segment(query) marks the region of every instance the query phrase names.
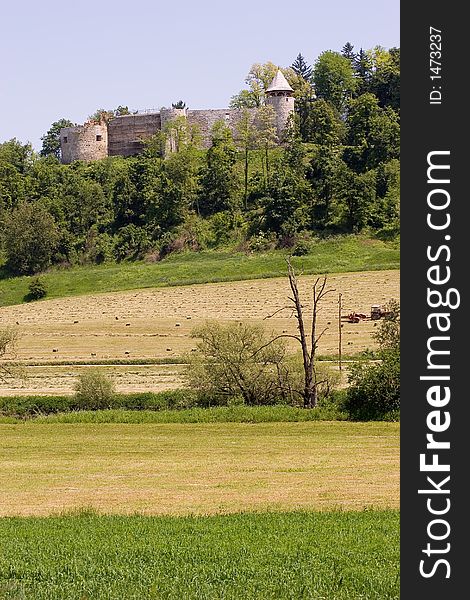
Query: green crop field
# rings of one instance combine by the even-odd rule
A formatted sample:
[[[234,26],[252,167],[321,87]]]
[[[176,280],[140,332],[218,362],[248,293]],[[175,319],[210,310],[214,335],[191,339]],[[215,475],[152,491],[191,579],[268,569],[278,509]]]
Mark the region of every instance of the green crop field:
[[[21,600],[140,600],[155,599],[214,600],[218,599],[283,600],[313,599],[318,600],[387,600],[399,598],[399,513],[391,511],[241,514],[205,517],[98,516],[92,513],[44,518],[6,518],[0,520],[2,551],[0,555],[0,598]]]

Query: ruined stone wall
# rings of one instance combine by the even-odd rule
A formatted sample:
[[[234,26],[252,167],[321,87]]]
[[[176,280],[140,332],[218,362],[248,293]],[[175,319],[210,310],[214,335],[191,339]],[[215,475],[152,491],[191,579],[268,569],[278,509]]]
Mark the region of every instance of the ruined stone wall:
[[[231,130],[236,140],[237,136],[237,126],[242,118],[244,109],[211,109],[209,110],[187,110],[187,120],[190,125],[197,125],[201,134],[203,147],[208,148],[211,144],[211,132],[214,125],[217,121],[222,120]],[[256,109],[249,109],[250,118],[253,124],[256,117]]]
[[[143,145],[142,141],[152,136],[161,129],[161,120],[160,113],[128,115],[117,117],[111,120],[108,125],[108,152],[109,156],[131,156],[140,153],[143,149]]]
[[[70,127],[61,129],[60,135],[62,163],[69,164],[76,160],[89,161],[103,159],[108,155],[108,134],[106,124],[85,123],[81,126]]]

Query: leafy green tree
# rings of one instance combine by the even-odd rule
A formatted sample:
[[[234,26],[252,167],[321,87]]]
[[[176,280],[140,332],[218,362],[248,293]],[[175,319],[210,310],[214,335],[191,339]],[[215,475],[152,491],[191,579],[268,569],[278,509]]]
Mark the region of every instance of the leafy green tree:
[[[221,211],[233,209],[235,205],[236,180],[234,169],[236,161],[236,149],[231,131],[223,121],[217,121],[214,126],[212,132],[212,144],[206,154],[206,166],[202,169],[199,206],[202,215],[210,215]]]
[[[310,105],[308,115],[305,121],[303,131],[303,139],[308,142],[312,142],[319,145],[328,146],[338,145],[344,142],[346,135],[346,127],[344,121],[342,120],[338,111],[332,104],[323,98],[319,98],[314,103]]]
[[[177,109],[182,109],[186,108],[186,104],[184,101],[180,100],[172,104],[172,108]]]
[[[5,218],[4,245],[7,262],[7,267],[12,273],[20,275],[36,273],[45,269],[50,265],[58,242],[58,235],[57,226],[51,216],[40,204],[22,203]]]
[[[27,300],[38,300],[45,297],[47,294],[47,287],[46,283],[44,279],[40,277],[36,277],[31,280],[28,286],[28,291]]]
[[[336,148],[327,146],[320,146],[311,159],[307,176],[315,193],[315,201],[312,207],[311,216],[311,226],[314,228],[320,228],[331,226],[332,210],[338,188],[338,181],[340,177],[340,172],[345,166]]]
[[[369,84],[370,90],[378,98],[380,107],[390,107],[399,112],[400,104],[400,52],[399,48],[392,48],[388,51],[378,46],[368,53],[372,68],[372,73]]]
[[[347,119],[348,133],[348,145],[353,148],[348,148],[345,152],[345,160],[356,172],[363,172],[375,168],[382,162],[386,162],[399,157],[400,143],[400,135],[399,118],[396,112],[388,107],[384,109],[380,108],[378,100],[373,94],[368,93],[351,100]]]
[[[254,125],[252,116],[248,109],[244,108],[241,117],[236,126],[236,132],[237,144],[243,153],[244,161],[244,190],[243,194],[244,200],[244,208],[247,208],[249,174],[250,158],[250,153],[256,148],[257,142],[257,129]]]
[[[19,174],[27,175],[33,163],[34,153],[30,143],[23,144],[15,138],[0,144],[0,163],[8,164],[14,167]]]
[[[41,156],[53,156],[59,160],[60,160],[61,156],[60,129],[68,127],[72,127],[74,125],[69,119],[62,118],[53,123],[47,132],[41,137],[42,147],[40,153]]]
[[[98,108],[93,114],[89,115],[88,120],[89,122],[98,123],[107,122],[112,119],[115,115],[114,110],[110,109]]]
[[[278,140],[277,132],[275,122],[275,113],[273,107],[270,105],[264,105],[259,108],[257,116],[257,124],[258,128],[257,141],[258,146],[261,152],[265,180],[265,184],[268,185],[270,176],[270,163],[269,158],[270,150],[276,147]]]
[[[337,204],[337,214],[338,224],[345,227],[349,232],[356,233],[362,230],[366,224],[370,209],[375,200],[376,194],[376,175],[374,171],[359,174],[348,168],[346,164],[342,163],[337,172],[336,192],[335,192]]]
[[[10,209],[26,199],[27,189],[29,181],[11,164],[0,161],[0,215],[5,210]]]
[[[269,86],[280,67],[269,61],[263,64],[257,63],[253,64],[244,82],[248,85],[248,90],[243,90],[239,93],[233,96],[230,103],[230,108],[249,108],[260,107],[264,104],[266,90]],[[295,75],[292,69],[281,69],[289,82]]]
[[[329,101],[341,114],[346,107],[347,102],[353,95],[357,86],[357,82],[354,76],[353,68],[349,59],[337,52],[329,51],[324,51],[318,58],[314,67],[313,80],[317,97]]]
[[[119,105],[113,112],[114,114],[114,116],[124,116],[132,114],[132,112],[130,111],[128,106]]]

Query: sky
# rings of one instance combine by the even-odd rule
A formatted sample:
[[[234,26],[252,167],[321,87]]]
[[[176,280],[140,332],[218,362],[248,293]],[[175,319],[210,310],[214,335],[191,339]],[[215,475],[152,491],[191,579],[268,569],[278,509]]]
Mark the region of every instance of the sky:
[[[230,0],[165,0],[126,0],[0,0],[0,142],[15,138],[23,143],[30,142],[37,151],[41,148],[41,137],[55,120],[65,118],[80,124],[99,108],[112,109],[125,104],[132,110],[157,109],[182,99],[192,109],[227,107],[231,97],[245,87],[244,80],[252,64],[271,61],[280,66],[290,66],[300,51],[311,65],[324,50],[340,50],[348,40],[358,51],[380,45],[387,48],[400,45],[399,28],[399,0],[296,0]]]

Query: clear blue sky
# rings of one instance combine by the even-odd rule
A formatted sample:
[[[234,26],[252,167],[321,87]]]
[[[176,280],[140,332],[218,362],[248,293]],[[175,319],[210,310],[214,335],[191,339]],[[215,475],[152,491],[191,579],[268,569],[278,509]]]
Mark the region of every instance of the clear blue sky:
[[[139,0],[134,2],[118,0],[3,0],[0,18],[0,142],[15,137],[23,142],[30,141],[38,151],[41,146],[40,138],[53,122],[63,117],[81,123],[98,108],[114,108],[121,104],[133,109],[159,108],[181,99],[191,108],[225,108],[231,96],[244,87],[244,79],[252,63],[271,61],[281,66],[289,66],[300,51],[311,64],[324,49],[340,50],[348,40],[358,49],[399,46],[399,0],[393,0],[286,0],[282,2],[278,0],[199,0]]]

